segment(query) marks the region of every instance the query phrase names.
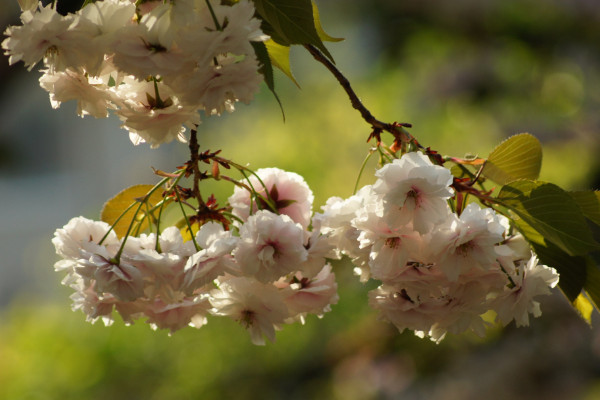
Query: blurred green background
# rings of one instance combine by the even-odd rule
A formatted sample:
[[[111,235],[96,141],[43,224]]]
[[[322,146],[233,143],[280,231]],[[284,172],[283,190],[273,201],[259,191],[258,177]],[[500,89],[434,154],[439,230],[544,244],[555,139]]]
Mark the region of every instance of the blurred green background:
[[[541,299],[543,315],[528,328],[491,327],[485,340],[469,335],[447,337],[439,346],[408,333],[399,334],[391,325],[379,321],[366,304],[367,292],[377,284],[360,285],[346,262],[335,263],[341,301],[323,319],[309,318],[305,326],[287,326],[278,334],[276,343],[255,348],[244,330],[233,322],[213,319],[202,330],[186,329],[170,337],[164,332],[154,332],[142,322],[128,328],[119,322],[110,327],[86,324],[84,314],[70,312],[70,289],[60,286],[61,276],[53,272],[52,232],[77,214],[96,219],[103,202],[128,185],[155,182],[149,166],[169,171],[186,161],[186,147],[174,142],[157,150],[132,146],[116,118],[101,121],[77,118],[73,103],[52,111],[46,93],[37,86],[38,71],[27,73],[21,64],[9,67],[5,56],[0,64],[0,165],[1,212],[0,249],[3,255],[0,271],[0,399],[397,399],[600,399],[600,333],[584,324],[559,293]],[[339,66],[372,113],[380,120],[410,122],[418,141],[447,155],[460,156],[470,153],[485,156],[501,140],[515,133],[530,132],[544,142],[543,178],[569,189],[599,188],[600,172],[598,131],[600,127],[600,6],[595,0],[458,0],[451,2],[406,0],[319,0],[322,21],[329,34],[347,39],[329,46]],[[205,120],[199,131],[203,149],[223,149],[223,156],[255,168],[276,166],[302,174],[315,193],[315,211],[331,196],[350,196],[361,163],[370,147],[365,141],[370,132],[331,75],[300,48],[292,50],[292,62],[300,90],[279,73],[276,84],[287,115],[285,124],[273,96],[264,88],[253,104],[239,107],[234,114]],[[0,27],[18,23],[19,12],[16,0],[0,2]],[[225,183],[213,188],[223,202],[233,189]]]

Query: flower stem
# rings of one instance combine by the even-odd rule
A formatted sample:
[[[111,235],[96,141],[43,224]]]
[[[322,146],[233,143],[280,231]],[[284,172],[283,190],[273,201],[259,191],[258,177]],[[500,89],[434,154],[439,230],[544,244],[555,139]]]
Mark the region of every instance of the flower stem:
[[[196,251],[198,251],[202,248],[198,245],[195,239],[195,235],[192,229],[192,227],[186,214],[178,191],[177,188],[174,188],[174,191],[184,219],[189,232],[193,243],[195,247]]]
[[[367,155],[364,160],[359,171],[359,173],[356,180],[353,192],[353,196],[357,193],[359,184],[361,178],[368,161],[375,152],[375,149],[372,148]]]
[[[217,30],[222,31],[222,28],[215,14],[211,4],[209,0],[205,0],[206,3],[212,17],[214,23]]]

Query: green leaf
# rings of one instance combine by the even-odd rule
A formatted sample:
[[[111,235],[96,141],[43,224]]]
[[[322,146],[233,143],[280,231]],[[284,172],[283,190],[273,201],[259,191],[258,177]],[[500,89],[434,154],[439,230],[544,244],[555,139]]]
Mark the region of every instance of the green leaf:
[[[572,302],[578,297],[586,283],[587,278],[586,263],[586,257],[580,256],[572,256],[566,253],[552,243],[540,244],[533,242],[531,244],[541,263],[555,269],[559,273],[560,277],[558,285],[566,297]],[[528,239],[530,238],[522,231],[525,237]]]
[[[267,49],[272,66],[274,66],[279,69],[295,83],[298,88],[300,88],[300,86],[296,80],[292,72],[290,62],[290,47],[288,46],[281,45],[271,39],[267,41],[266,40],[265,45]]]
[[[546,241],[543,236],[523,220],[517,216],[513,221],[516,227],[529,242],[541,263],[557,270],[560,275],[560,279],[558,285],[564,295],[568,298],[572,303],[580,293],[583,288],[586,281],[586,258],[579,256],[571,256],[552,243]]]
[[[101,212],[101,220],[111,225],[114,225],[114,230],[118,237],[122,238],[126,234],[131,223],[135,219],[134,228],[141,230],[145,230],[148,226],[148,219],[151,216],[147,214],[147,210],[163,200],[161,191],[156,191],[148,198],[146,198],[147,194],[155,187],[151,185],[144,185],[140,184],[125,189],[106,202]],[[142,206],[138,214],[134,215],[138,207],[136,204],[147,200],[148,208]],[[131,207],[132,203],[135,206]]]
[[[511,137],[505,140],[492,151],[484,165],[482,174],[488,178],[500,184],[504,184],[521,179],[527,179],[534,180],[538,178],[540,173],[542,157],[542,150],[541,145],[535,137],[527,133],[523,133]]]
[[[470,179],[474,178],[475,174],[475,173],[469,166],[460,164],[454,164],[450,169],[451,175],[457,178],[470,178]]]
[[[569,193],[577,203],[584,215],[590,220],[596,224],[600,226],[600,191],[576,191],[574,192],[569,192]]]
[[[262,42],[251,42],[258,60],[260,64],[259,71],[263,76],[266,84],[269,89],[272,93],[277,101],[280,107],[283,117],[285,122],[285,115],[283,107],[281,102],[275,90],[273,70],[271,61],[268,52],[266,45]]]
[[[274,79],[272,65],[268,53],[266,46],[263,42],[251,42],[260,65],[259,68],[259,72],[263,75],[265,82],[270,90],[274,92]]]
[[[578,205],[568,193],[554,184],[536,181],[522,180],[505,185],[501,190],[496,200],[502,205],[506,207],[528,224],[543,237],[545,242],[551,242],[571,256],[585,255],[599,247],[594,239],[586,220]]]
[[[316,30],[321,40],[325,41],[336,42],[343,41],[343,38],[339,38],[333,37],[326,33],[323,28],[320,20],[320,16],[318,8],[315,2],[312,1],[313,12],[313,16]]]
[[[263,31],[272,37],[272,39],[282,45],[298,44],[303,45],[309,44],[313,45],[323,52],[329,58],[334,61],[331,55],[324,45],[317,31],[315,21],[313,15],[313,8],[311,0],[254,0],[256,9],[262,20],[267,23],[262,25]]]

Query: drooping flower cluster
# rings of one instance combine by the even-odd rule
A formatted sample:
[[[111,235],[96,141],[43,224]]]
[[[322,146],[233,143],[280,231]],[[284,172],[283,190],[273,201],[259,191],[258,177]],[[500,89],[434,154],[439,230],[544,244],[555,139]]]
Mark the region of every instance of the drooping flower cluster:
[[[274,342],[276,330],[286,323],[303,322],[307,314],[321,315],[337,302],[337,283],[326,258],[333,255],[333,248],[316,227],[308,231],[312,202],[312,192],[300,176],[273,168],[257,171],[257,176],[265,183],[264,192],[278,193],[279,214],[262,209],[244,213],[243,203],[251,204],[253,195],[244,189],[237,189],[232,197],[233,211],[239,218],[236,229],[227,232],[220,224],[209,222],[201,226],[195,236],[195,241],[183,241],[180,231],[175,227],[165,228],[159,236],[154,233],[119,239],[106,223],[78,217],[56,231],[53,243],[62,259],[56,263],[55,270],[68,272],[63,283],[73,288],[73,308],[84,311],[92,323],[101,318],[108,324],[112,323],[115,309],[127,324],[143,316],[155,328],[168,329],[172,332],[189,325],[199,328],[206,323],[208,315],[227,316],[239,322],[248,330],[254,344],[265,344],[264,337]]]
[[[315,215],[313,220],[321,223],[321,232],[326,233],[334,240],[338,250],[352,259],[356,266],[355,272],[365,281],[371,277],[383,283],[369,294],[369,304],[379,312],[381,318],[392,323],[401,331],[409,328],[422,337],[427,336],[439,343],[447,332],[460,333],[470,329],[481,336],[485,333],[485,322],[481,315],[492,309],[504,325],[515,319],[517,326],[529,324],[529,313],[536,317],[540,315],[539,303],[534,300],[537,295],[549,294],[549,288],[556,285],[558,276],[555,270],[539,264],[526,242],[520,234],[511,235],[507,219],[488,208],[481,209],[476,203],[470,203],[459,216],[451,210],[447,201],[453,194],[451,172],[442,166],[433,165],[427,156],[419,152],[411,152],[376,171],[377,181],[372,185],[365,186],[355,195],[347,199],[331,198],[323,208],[323,213]]]
[[[133,0],[104,0],[90,3],[76,13],[62,16],[51,6],[28,6],[21,15],[22,26],[10,26],[5,32],[8,37],[1,43],[11,65],[21,60],[30,71],[41,60],[46,68],[39,84],[49,92],[52,105],[55,109],[64,101],[77,100],[79,116],[91,115],[97,118],[107,117],[111,110],[122,120],[134,144],[146,142],[155,147],[175,139],[185,141],[184,131],[200,123],[199,109],[208,115],[231,111],[238,100],[249,104],[263,80],[251,41],[265,41],[252,1],[242,0],[230,6],[224,6],[217,2],[209,7],[205,1],[188,0],[143,2],[138,8]]]

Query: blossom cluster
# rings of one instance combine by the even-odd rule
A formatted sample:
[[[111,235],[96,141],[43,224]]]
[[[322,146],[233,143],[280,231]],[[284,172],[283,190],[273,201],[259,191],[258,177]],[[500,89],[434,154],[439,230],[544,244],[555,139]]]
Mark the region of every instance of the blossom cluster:
[[[265,41],[252,1],[242,0],[229,6],[196,0],[159,1],[137,2],[133,0],[104,0],[89,3],[76,13],[62,16],[50,5],[44,7],[41,3],[23,2],[22,25],[7,27],[2,45],[11,65],[21,60],[30,71],[41,60],[45,67],[39,84],[50,93],[51,105],[56,109],[64,101],[76,100],[79,116],[91,115],[97,118],[107,117],[111,110],[119,117],[134,144],[146,142],[155,147],[175,139],[185,142],[185,127],[192,129],[200,123],[199,110],[210,115],[234,110],[234,104],[238,100],[249,104],[263,79],[251,41]]]
[[[558,275],[554,269],[540,264],[521,234],[511,234],[508,220],[490,208],[481,208],[475,203],[469,203],[459,215],[451,209],[447,200],[453,196],[452,177],[449,169],[433,164],[427,156],[419,152],[411,152],[376,171],[376,183],[366,186],[348,199],[330,198],[320,214],[315,215],[313,222],[318,220],[322,233],[329,235],[339,252],[350,257],[356,266],[355,271],[363,282],[371,278],[381,281],[381,285],[369,293],[369,305],[378,311],[381,319],[391,322],[402,332],[406,329],[413,330],[417,335],[438,342],[448,333],[459,333],[469,330],[483,336],[487,325],[482,315],[493,309],[501,323],[506,324],[514,320],[517,326],[528,325],[530,314],[536,317],[542,314],[535,298],[539,295],[549,294],[558,281]]]
[[[201,226],[193,240],[184,241],[178,227],[168,227],[159,234],[142,234],[138,237],[119,238],[107,223],[78,217],[56,231],[53,241],[57,252],[62,259],[55,264],[55,270],[68,273],[62,283],[76,290],[72,297],[74,310],[81,309],[92,323],[101,318],[107,324],[112,323],[115,309],[127,325],[144,316],[153,328],[168,329],[172,332],[189,325],[198,328],[206,324],[208,315],[229,317],[237,321],[248,330],[254,344],[265,344],[265,337],[274,342],[276,332],[284,323],[303,322],[308,314],[323,315],[338,299],[335,277],[326,259],[334,255],[333,247],[317,227],[309,231],[313,194],[300,175],[273,168],[258,170],[249,182],[258,189],[253,193],[238,187],[229,200],[237,221],[233,230],[225,230],[221,224],[209,222]],[[263,199],[262,193],[271,193],[274,210],[257,209],[256,196]]]

